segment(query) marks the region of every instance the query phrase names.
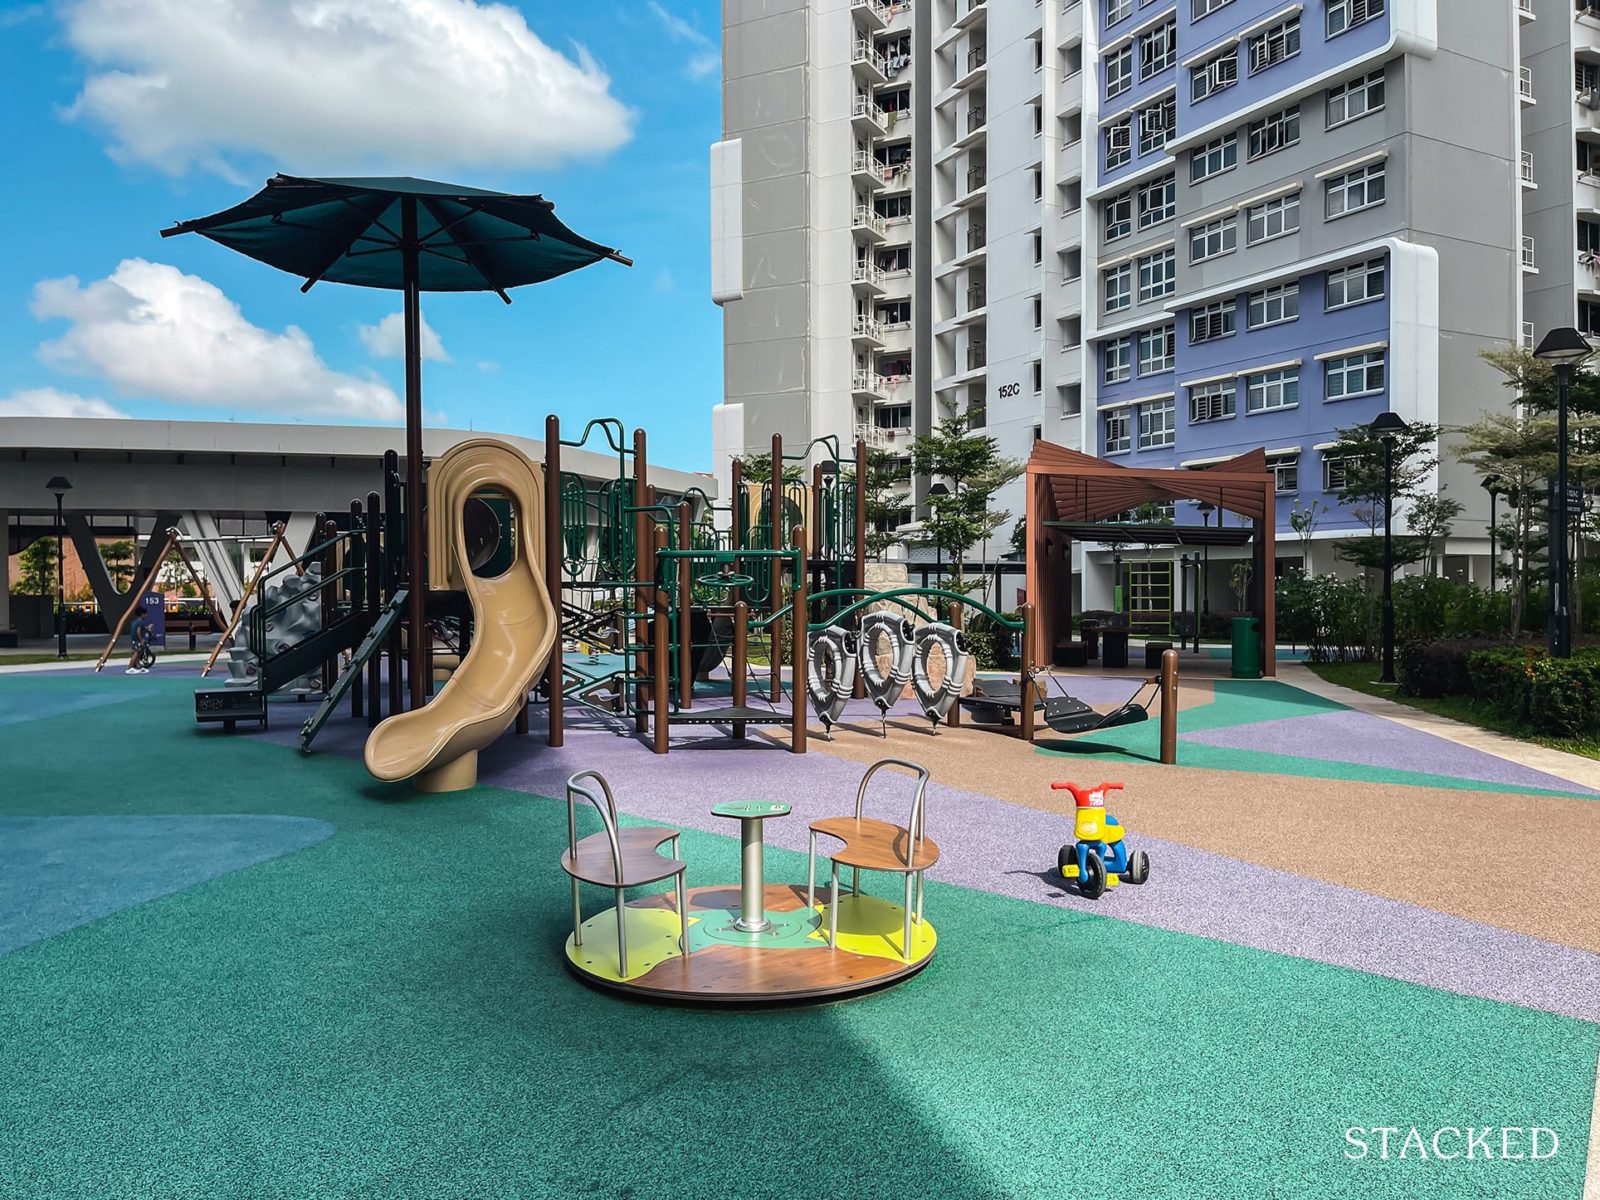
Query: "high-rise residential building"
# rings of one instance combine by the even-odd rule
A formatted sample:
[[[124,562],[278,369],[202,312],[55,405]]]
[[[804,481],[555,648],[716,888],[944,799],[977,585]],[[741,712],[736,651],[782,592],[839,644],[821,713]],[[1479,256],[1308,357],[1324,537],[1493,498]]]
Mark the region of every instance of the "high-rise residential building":
[[[725,256],[742,251],[737,303],[727,305],[727,406],[718,413],[718,443],[727,452],[762,449],[775,428],[792,438],[904,423],[919,433],[948,413],[966,413],[1018,458],[1040,437],[1135,466],[1200,467],[1261,446],[1277,477],[1280,564],[1301,559],[1290,514],[1318,507],[1312,567],[1338,567],[1325,541],[1365,527],[1339,499],[1338,433],[1390,408],[1406,419],[1459,427],[1506,398],[1479,352],[1579,318],[1600,319],[1600,207],[1600,162],[1589,176],[1588,138],[1600,139],[1583,87],[1600,68],[1600,20],[1587,0],[1422,0],[918,0],[895,11],[843,0],[725,4],[725,135],[743,146],[740,176],[720,183],[742,193],[743,234],[727,238]],[[1487,578],[1487,499],[1445,446],[1436,482],[1467,507],[1444,548],[1447,570]],[[910,115],[908,190],[881,188],[886,137],[853,112],[864,87],[877,104],[904,79]],[[1082,607],[1109,603],[1111,550],[1079,550]],[[905,290],[870,296],[856,272],[904,244]],[[901,363],[911,374],[905,394],[844,393],[858,370]],[[858,323],[905,300],[903,341]],[[1212,596],[1226,593],[1226,562],[1213,562]],[[1183,504],[1173,517],[1197,525],[1207,516]],[[1000,502],[1020,514],[1021,486]],[[891,76],[889,50],[907,57]]]

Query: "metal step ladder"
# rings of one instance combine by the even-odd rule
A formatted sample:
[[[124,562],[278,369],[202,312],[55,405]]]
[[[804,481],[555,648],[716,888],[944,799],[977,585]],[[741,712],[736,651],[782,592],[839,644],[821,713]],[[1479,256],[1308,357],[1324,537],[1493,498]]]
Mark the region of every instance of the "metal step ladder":
[[[331,716],[337,705],[360,678],[367,663],[381,647],[404,612],[408,589],[402,587],[396,591],[353,653],[349,663],[326,694],[317,709],[301,726],[300,750],[302,754],[309,754],[311,744]]]

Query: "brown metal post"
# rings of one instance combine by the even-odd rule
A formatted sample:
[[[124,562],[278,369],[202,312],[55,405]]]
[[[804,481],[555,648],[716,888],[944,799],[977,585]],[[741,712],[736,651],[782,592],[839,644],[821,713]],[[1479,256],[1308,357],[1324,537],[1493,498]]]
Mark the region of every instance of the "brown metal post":
[[[1160,747],[1160,760],[1163,764],[1175,765],[1177,761],[1177,683],[1179,656],[1176,650],[1170,649],[1162,653],[1159,680],[1159,693],[1161,706],[1159,743]]]
[[[345,582],[353,611],[365,610],[367,597],[366,576],[371,567],[365,554],[365,541],[363,535],[363,508],[359,499],[352,499],[350,507],[351,521],[349,538],[346,550],[347,559],[359,559],[362,565],[361,573],[348,578]],[[355,663],[352,653],[351,669],[356,672],[350,688],[352,718],[361,718],[364,714],[363,668]]]
[[[319,588],[320,609],[323,629],[329,628],[332,622],[334,607],[334,590],[329,581],[338,570],[337,547],[331,543],[337,533],[336,523],[330,519],[322,525],[324,548],[322,552],[321,584]],[[325,660],[322,665],[321,676],[324,695],[332,688],[334,680],[333,660]]]
[[[823,508],[822,502],[823,480],[821,463],[815,463],[813,468],[807,517],[810,532],[811,580],[811,591],[823,591],[822,577],[824,545],[824,531],[821,516]],[[804,546],[803,530],[800,546]],[[836,486],[843,482],[836,477]]]
[[[652,648],[653,669],[652,704],[654,723],[653,749],[656,754],[666,754],[668,750],[668,731],[670,696],[669,612],[664,591],[652,590],[653,619]],[[666,546],[667,529],[658,525],[654,532],[652,550],[658,550]]]
[[[202,677],[209,673],[223,649],[236,630],[248,601],[253,594],[269,563],[284,539],[285,524],[280,522],[273,525],[273,537],[264,556],[260,561],[245,588],[238,604],[221,637],[212,651],[201,673]]]
[[[770,529],[769,550],[783,549],[785,538],[782,526],[783,490],[783,455],[781,434],[775,433],[772,438],[768,520]],[[781,696],[782,645],[779,626],[775,621],[770,627],[771,700],[775,703]],[[782,560],[774,556],[769,561],[769,615],[781,607],[781,589],[783,574]],[[805,568],[802,560],[801,571]]]
[[[375,622],[385,606],[383,554],[380,537],[382,514],[382,498],[376,490],[367,493],[365,543],[367,606]],[[375,646],[369,657],[366,669],[367,719],[369,727],[374,727],[381,721],[382,687],[382,646]]]
[[[646,434],[639,428],[634,435],[634,507],[640,510],[635,513],[634,544],[635,551],[634,582],[630,599],[634,612],[646,613],[653,599],[653,577],[649,561],[651,548],[649,514],[645,511],[648,501]],[[636,732],[643,734],[647,728],[647,693],[644,683],[639,683],[635,689],[634,699]],[[651,624],[645,617],[635,621],[634,643],[642,646],[651,635]],[[650,668],[651,656],[642,650],[635,654],[636,675],[643,677]]]
[[[692,641],[693,563],[689,557],[677,559],[678,625],[679,706],[688,710],[692,705],[694,676],[693,665],[694,658]],[[691,521],[691,504],[686,500],[680,502],[678,514],[679,549],[686,552],[692,548]]]
[[[747,525],[741,527],[741,514],[745,509],[745,498],[742,461],[736,457],[731,464],[731,547],[735,552],[748,548],[745,544],[749,533]],[[728,600],[729,604],[736,604],[744,598],[743,588],[729,589]],[[735,573],[741,573],[742,562],[735,557],[733,568]]]
[[[734,624],[731,685],[732,689],[731,702],[734,709],[744,709],[747,705],[746,689],[747,677],[748,635],[749,607],[745,601],[740,600],[734,603]],[[746,728],[744,721],[735,721],[732,726],[735,738],[745,738]]]
[[[553,612],[554,634],[553,646],[545,677],[548,700],[547,744],[554,748],[564,744],[564,703],[562,582],[563,560],[561,494],[561,453],[559,418],[552,414],[547,416],[545,426],[545,581]],[[518,724],[525,725],[527,718],[525,705]]]
[[[792,599],[791,615],[793,672],[791,682],[791,749],[794,754],[805,754],[807,744],[807,725],[806,716],[807,678],[808,596],[804,556],[804,529],[796,527],[797,562],[796,581]]]
[[[529,733],[530,726],[528,701],[525,695],[519,708],[515,724],[515,734],[520,735],[525,735]]]
[[[866,571],[866,521],[865,502],[867,470],[867,451],[864,439],[858,439],[855,448],[854,546],[854,588],[864,591]],[[854,686],[854,698],[859,700],[865,697],[863,678],[859,669],[856,674]],[[852,603],[863,597],[857,596],[851,599]]]
[[[1030,600],[1022,605],[1021,614],[1024,626],[1023,630],[1021,668],[1019,684],[1021,732],[1023,739],[1031,745],[1035,732],[1034,691],[1034,623],[1035,617],[1033,604]]]

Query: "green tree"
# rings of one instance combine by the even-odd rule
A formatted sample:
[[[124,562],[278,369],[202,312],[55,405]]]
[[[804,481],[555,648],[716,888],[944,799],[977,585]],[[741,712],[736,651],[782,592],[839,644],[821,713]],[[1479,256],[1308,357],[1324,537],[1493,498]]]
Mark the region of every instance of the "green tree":
[[[1411,533],[1421,543],[1421,558],[1426,574],[1430,576],[1437,574],[1436,544],[1442,546],[1449,533],[1452,522],[1462,511],[1462,504],[1445,495],[1442,487],[1437,495],[1417,496],[1406,513],[1406,524]]]
[[[1318,499],[1313,498],[1303,508],[1301,499],[1297,497],[1294,501],[1290,518],[1290,526],[1301,542],[1302,555],[1301,574],[1311,575],[1311,547],[1314,531],[1322,515],[1331,510]]]
[[[128,540],[119,540],[98,544],[98,550],[116,588],[120,591],[124,591],[131,586],[133,578],[135,546],[133,542]]]
[[[40,596],[53,594],[55,585],[57,553],[56,541],[50,537],[40,537],[24,549],[19,556],[21,570],[15,591],[21,594]]]
[[[964,557],[972,548],[987,539],[1011,519],[1010,511],[989,509],[993,495],[1024,472],[1024,463],[1000,455],[996,439],[969,431],[967,416],[944,418],[931,434],[916,438],[911,449],[915,472],[947,482],[948,493],[928,496],[929,515],[917,544],[938,548],[951,558],[955,569],[955,591],[965,591]]]
[[[868,451],[865,484],[862,493],[866,525],[865,550],[871,558],[880,560],[887,550],[901,541],[901,534],[888,526],[902,508],[900,474],[895,456],[885,451]]]
[[[768,483],[772,478],[771,452],[742,456],[737,459],[742,465],[741,470],[742,478],[745,483]],[[786,453],[783,474],[784,482],[798,482],[806,480],[806,473],[801,462],[788,462]]]

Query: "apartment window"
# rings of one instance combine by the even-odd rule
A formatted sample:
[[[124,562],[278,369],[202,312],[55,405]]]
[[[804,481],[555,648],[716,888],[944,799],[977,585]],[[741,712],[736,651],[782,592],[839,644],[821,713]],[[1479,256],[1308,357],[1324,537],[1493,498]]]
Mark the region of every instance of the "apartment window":
[[[1043,193],[1042,178],[1042,170],[1039,168],[1033,168],[1032,173],[1034,198],[1036,202],[1041,201]]]
[[[1140,139],[1139,154],[1144,155],[1153,153],[1164,147],[1173,134],[1175,126],[1175,99],[1170,97],[1162,103],[1143,110],[1139,114]]]
[[[1246,377],[1247,412],[1254,413],[1295,407],[1298,402],[1299,374],[1298,367],[1260,372]]]
[[[1039,295],[1032,298],[1033,321],[1033,326],[1036,330],[1042,328],[1042,299]]]
[[[1382,204],[1385,198],[1386,162],[1379,161],[1331,178],[1327,181],[1326,204],[1326,216],[1331,219]]]
[[[1381,257],[1330,272],[1327,277],[1326,296],[1326,309],[1331,310],[1384,298],[1386,285],[1386,261]]]
[[[1296,232],[1300,227],[1300,193],[1296,192],[1289,195],[1275,198],[1247,208],[1247,242],[1252,245]]]
[[[1041,231],[1035,231],[1032,236],[1033,260],[1033,265],[1041,265],[1043,260],[1043,236]]]
[[[1248,158],[1254,160],[1299,143],[1300,138],[1300,107],[1296,105],[1249,124],[1248,130]]]
[[[911,267],[911,250],[909,246],[902,246],[887,250],[880,250],[877,254],[877,264],[882,271],[889,272],[909,271]]]
[[[1175,177],[1169,173],[1140,188],[1138,194],[1139,228],[1145,229],[1170,219],[1175,215]]]
[[[1235,167],[1237,162],[1237,140],[1235,135],[1230,134],[1207,143],[1193,151],[1191,159],[1191,172],[1192,182],[1197,183]]]
[[[1132,337],[1124,337],[1107,341],[1103,345],[1103,379],[1106,384],[1113,384],[1127,381],[1131,376]]]
[[[1175,327],[1170,324],[1142,332],[1138,336],[1139,376],[1145,376],[1169,372],[1173,370],[1175,354]]]
[[[1170,21],[1143,36],[1140,45],[1140,79],[1145,80],[1175,65],[1177,57],[1176,34],[1176,21]]]
[[[1577,247],[1580,254],[1593,256],[1600,253],[1600,226],[1579,216],[1577,221],[1576,232]],[[1531,254],[1525,257],[1531,258]]]
[[[1290,494],[1298,492],[1298,453],[1273,456],[1269,456],[1266,461],[1267,468],[1272,471],[1275,481],[1275,492],[1279,494]]]
[[[1197,344],[1230,336],[1235,332],[1236,306],[1232,299],[1216,302],[1190,311],[1190,343]]]
[[[1325,399],[1332,401],[1381,393],[1385,384],[1385,352],[1371,351],[1328,360],[1325,369]]]
[[[1113,98],[1128,90],[1133,85],[1133,52],[1131,46],[1127,46],[1105,57],[1104,64],[1105,92],[1107,98]]]
[[[878,305],[876,310],[877,318],[883,325],[909,325],[912,318],[912,302],[908,299],[888,302]]]
[[[1232,252],[1237,246],[1237,225],[1235,216],[1229,215],[1190,228],[1190,250],[1192,263],[1198,263]]]
[[[1128,411],[1124,409],[1105,413],[1104,419],[1104,453],[1109,454],[1125,452],[1131,449],[1130,422]]]
[[[1385,0],[1328,0],[1327,11],[1327,36],[1331,38],[1383,14],[1385,10]]]
[[[1238,82],[1238,59],[1236,46],[1231,46],[1222,53],[1191,69],[1191,102],[1198,102]]]
[[[1296,15],[1249,39],[1250,72],[1256,73],[1282,62],[1298,54],[1300,50],[1300,17]]]
[[[1132,12],[1133,0],[1106,0],[1105,7],[1105,25],[1109,27],[1128,17]]]
[[[1347,461],[1343,458],[1325,456],[1322,461],[1323,465],[1323,491],[1328,492],[1336,492],[1343,491],[1347,485]]]
[[[875,201],[875,210],[887,220],[911,218],[912,212],[912,198],[910,194],[905,195],[881,198]]]
[[[1232,379],[1199,386],[1190,389],[1190,424],[1220,420],[1234,417],[1236,409],[1236,384]]]
[[[1108,170],[1128,163],[1131,159],[1131,119],[1125,119],[1107,127],[1106,132],[1106,142],[1105,165]]]
[[[1064,417],[1082,414],[1082,393],[1080,384],[1070,384],[1061,389],[1061,416]]]
[[[1034,360],[1031,365],[1033,392],[1035,394],[1040,394],[1043,389],[1042,362],[1038,360]]]
[[[1380,69],[1363,77],[1329,90],[1327,94],[1327,127],[1331,128],[1383,109],[1385,105],[1385,73]]]
[[[1168,447],[1174,445],[1175,427],[1175,401],[1171,397],[1138,406],[1139,446],[1140,450]]]
[[[1227,5],[1232,0],[1192,0],[1192,21],[1197,21]]]
[[[1578,303],[1578,329],[1582,332],[1589,335],[1600,335],[1600,302],[1589,301],[1580,297]],[[1526,343],[1529,347],[1533,344],[1530,337]]]
[[[1575,64],[1575,89],[1579,102],[1590,108],[1594,107],[1593,99],[1595,91],[1600,88],[1600,67],[1588,62],[1580,61]]]
[[[1297,319],[1299,307],[1299,287],[1297,283],[1267,288],[1250,294],[1248,300],[1248,327],[1253,330]]]
[[[1131,264],[1124,263],[1107,269],[1103,273],[1104,309],[1109,313],[1123,311],[1131,305]]]
[[[1110,242],[1129,236],[1132,232],[1133,197],[1132,193],[1124,193],[1107,200],[1105,206],[1105,241]]]
[[[1139,284],[1139,298],[1141,303],[1148,302],[1171,295],[1175,289],[1175,251],[1170,248],[1138,258]]]

